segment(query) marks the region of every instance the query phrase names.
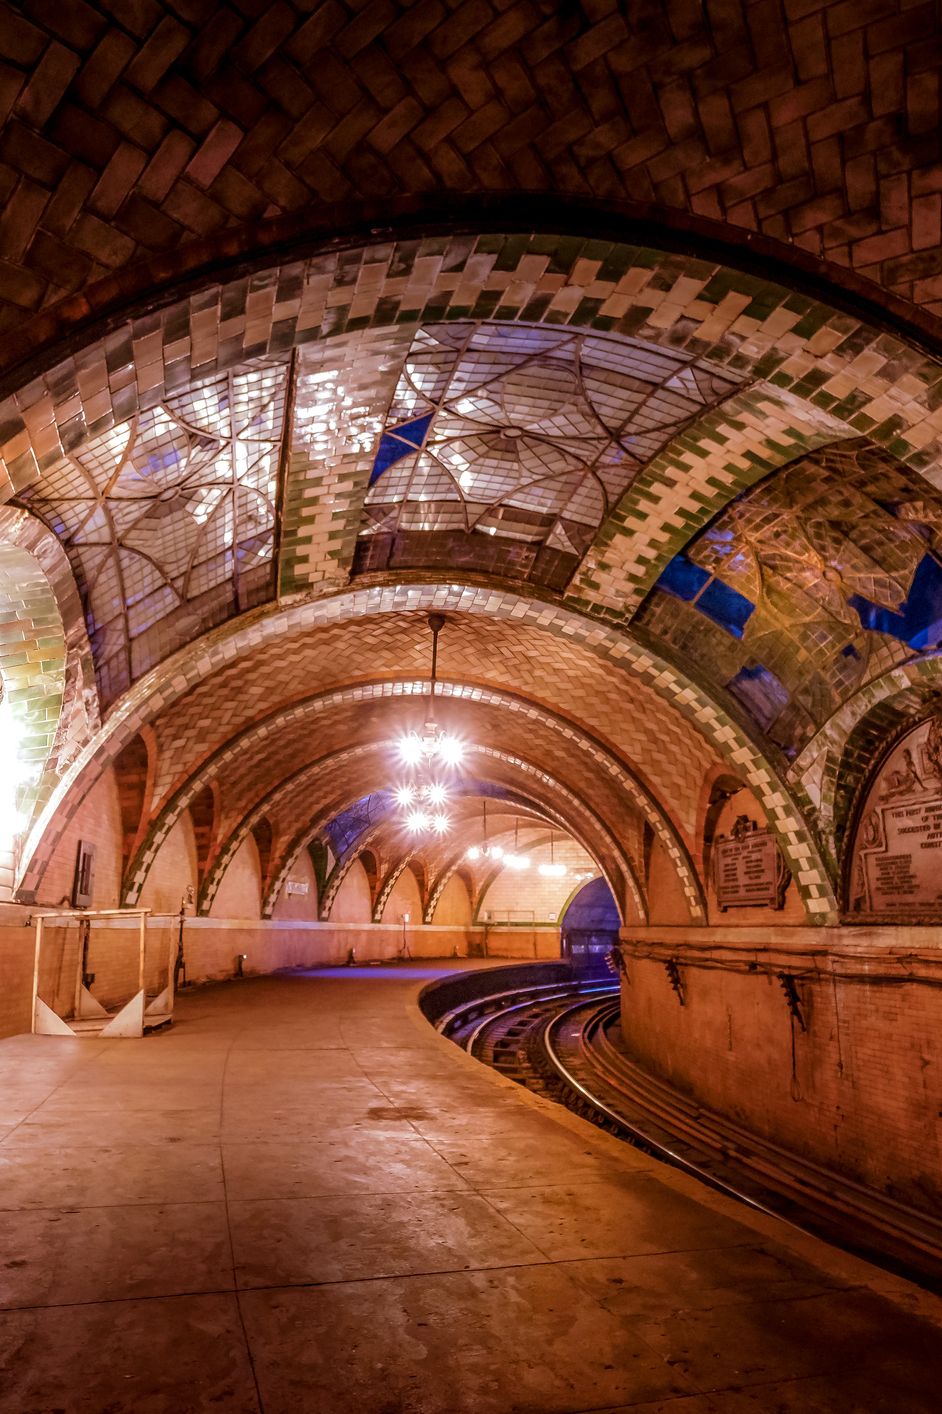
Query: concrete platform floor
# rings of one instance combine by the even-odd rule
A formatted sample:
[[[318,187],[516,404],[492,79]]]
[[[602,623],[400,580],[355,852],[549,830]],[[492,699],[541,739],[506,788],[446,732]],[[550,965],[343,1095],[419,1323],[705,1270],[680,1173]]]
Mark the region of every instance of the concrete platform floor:
[[[722,1198],[481,1067],[435,1034],[414,1007],[418,988],[436,968],[413,967],[285,975],[207,988],[181,1000],[174,1030],[139,1042],[20,1037],[0,1043],[0,1406],[14,1414],[188,1414],[193,1411],[335,1414],[538,1414],[632,1410],[636,1414],[755,1414],[759,1411],[914,1414],[941,1408],[942,1303],[903,1282]]]

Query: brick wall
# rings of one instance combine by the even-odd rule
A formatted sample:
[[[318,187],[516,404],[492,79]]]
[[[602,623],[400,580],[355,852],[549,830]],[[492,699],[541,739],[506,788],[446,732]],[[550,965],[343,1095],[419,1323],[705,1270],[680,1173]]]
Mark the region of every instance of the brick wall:
[[[30,1030],[30,1005],[34,951],[34,932],[27,924],[28,910],[0,904],[0,1036],[16,1034]]]
[[[210,916],[216,918],[258,919],[261,911],[261,874],[258,849],[254,838],[250,833],[245,838],[226,869],[210,910]]]
[[[473,936],[475,948],[481,948],[486,956],[518,959],[557,959],[561,956],[560,928],[526,924],[510,926],[498,923],[485,925],[475,930]]]
[[[468,926],[471,922],[471,902],[464,880],[456,873],[451,876],[444,888],[436,906],[432,921],[436,925],[453,925]]]
[[[701,1103],[806,1156],[916,1206],[937,1205],[942,1197],[942,1172],[939,1116],[942,1103],[942,1006],[942,958],[935,958],[939,929],[827,929],[827,942],[809,941],[809,929],[752,929],[734,943],[724,929],[634,930],[625,950],[630,982],[622,987],[623,1031],[628,1050],[638,1062]],[[744,970],[752,956],[796,974],[807,1032],[793,1025],[778,978]],[[685,1006],[678,1005],[661,959],[670,955],[678,959],[685,987]],[[801,977],[813,967],[817,977]]]
[[[520,851],[530,859],[530,869],[519,872],[505,867],[493,880],[480,900],[477,912],[478,920],[487,912],[495,920],[532,920],[539,923],[557,923],[577,884],[574,875],[598,871],[591,857],[573,840],[556,840],[552,848],[553,861],[566,866],[567,872],[562,878],[546,878],[539,873],[539,865],[551,863],[550,844],[522,845]],[[504,848],[512,848],[512,836],[504,842]]]
[[[189,812],[184,811],[175,823],[157,854],[141,892],[140,905],[161,912],[177,913],[188,887],[196,889],[197,879],[196,856],[196,842]]]
[[[344,878],[331,908],[331,921],[338,923],[368,924],[372,916],[372,899],[369,881],[361,863],[358,859],[352,865]]]
[[[402,915],[408,911],[411,925],[421,924],[422,916],[422,901],[417,878],[412,870],[407,865],[398,876],[384,907],[381,921],[385,923],[401,923]]]
[[[120,896],[122,853],[122,823],[118,790],[113,770],[108,768],[89,791],[75,814],[69,821],[57,845],[43,880],[37,903],[47,906],[69,905],[71,899],[78,844],[81,839],[96,845],[92,908],[117,907]]]
[[[648,895],[649,921],[653,923],[672,924],[682,924],[689,921],[689,907],[675,869],[659,840],[653,839],[648,864]]]
[[[272,916],[276,921],[316,921],[318,917],[318,895],[316,878],[307,850],[302,850],[292,866],[289,876],[274,905]],[[289,893],[287,886],[289,882],[297,882],[307,886],[307,894]]]

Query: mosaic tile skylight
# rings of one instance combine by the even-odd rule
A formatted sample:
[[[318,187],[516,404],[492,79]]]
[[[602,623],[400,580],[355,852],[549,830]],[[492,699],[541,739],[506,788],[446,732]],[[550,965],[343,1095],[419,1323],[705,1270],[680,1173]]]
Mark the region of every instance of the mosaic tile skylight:
[[[57,533],[69,554],[82,595],[103,701],[111,701],[135,679],[195,634],[267,598],[272,591],[276,485],[284,419],[287,363],[260,363],[200,383],[86,442],[46,472],[41,483],[20,498]]]
[[[428,563],[429,548],[418,537],[436,537],[439,549],[465,560],[554,584],[570,575],[603,521],[647,462],[694,418],[730,395],[739,385],[729,376],[683,353],[628,338],[518,323],[460,322],[425,326],[415,335],[375,453],[361,536],[360,569]],[[504,542],[504,562],[486,545],[485,536]],[[458,549],[456,537],[469,537],[476,548]]]

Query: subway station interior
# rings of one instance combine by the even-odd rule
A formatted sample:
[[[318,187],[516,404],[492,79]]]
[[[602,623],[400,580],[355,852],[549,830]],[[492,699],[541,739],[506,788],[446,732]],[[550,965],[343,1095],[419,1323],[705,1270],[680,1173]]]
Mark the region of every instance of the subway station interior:
[[[923,1414],[939,1409],[942,1327],[942,12],[921,0],[2,0],[0,7],[0,1412],[51,1414]]]

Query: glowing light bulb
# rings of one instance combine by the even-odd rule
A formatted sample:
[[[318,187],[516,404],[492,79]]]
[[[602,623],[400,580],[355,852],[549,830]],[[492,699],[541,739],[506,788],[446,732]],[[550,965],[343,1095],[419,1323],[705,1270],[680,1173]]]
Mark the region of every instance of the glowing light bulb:
[[[460,738],[444,734],[438,739],[437,750],[437,755],[442,762],[451,766],[456,766],[461,764],[464,754],[464,746]]]
[[[423,793],[431,805],[441,805],[447,800],[447,791],[444,785],[434,782],[426,786]]]
[[[476,861],[480,858],[481,854],[480,848],[476,846],[470,846],[466,852],[466,858],[472,861]]]
[[[498,845],[493,845],[490,850],[490,856],[497,860],[503,859],[504,851],[502,847]]]
[[[437,834],[443,834],[447,832],[450,826],[449,818],[440,812],[431,817],[431,821],[432,827]]]
[[[406,822],[410,831],[417,833],[425,831],[429,828],[429,816],[423,811],[412,811],[408,817]]]
[[[396,789],[395,794],[396,803],[402,808],[407,808],[411,806],[415,798],[415,789],[410,785],[405,785]]]
[[[398,748],[401,758],[406,764],[415,765],[421,760],[423,753],[423,743],[416,733],[410,733],[399,739]]]

